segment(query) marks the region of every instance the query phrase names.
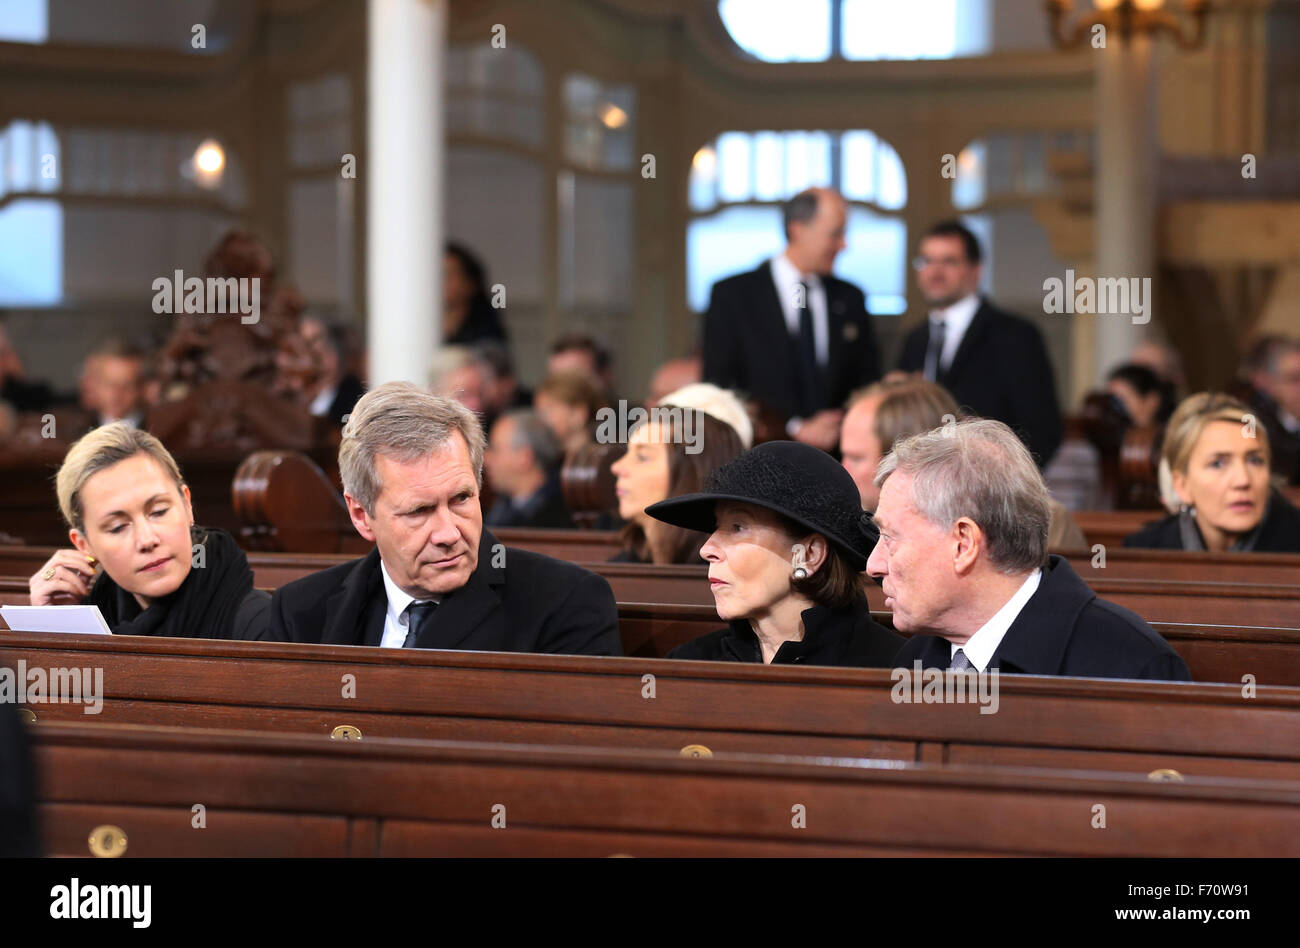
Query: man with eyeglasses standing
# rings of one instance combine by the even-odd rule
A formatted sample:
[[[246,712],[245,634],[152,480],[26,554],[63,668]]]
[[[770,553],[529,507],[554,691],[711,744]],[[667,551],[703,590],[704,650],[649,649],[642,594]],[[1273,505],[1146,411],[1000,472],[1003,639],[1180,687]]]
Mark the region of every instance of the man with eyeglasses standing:
[[[915,264],[919,288],[929,310],[929,319],[905,337],[897,368],[945,386],[968,413],[1005,422],[1023,440],[1041,469],[1050,461],[1063,440],[1063,422],[1057,396],[1053,369],[1040,331],[1027,321],[997,308],[977,292],[982,277],[982,251],[977,237],[958,221],[945,221],[932,226],[921,239]]]

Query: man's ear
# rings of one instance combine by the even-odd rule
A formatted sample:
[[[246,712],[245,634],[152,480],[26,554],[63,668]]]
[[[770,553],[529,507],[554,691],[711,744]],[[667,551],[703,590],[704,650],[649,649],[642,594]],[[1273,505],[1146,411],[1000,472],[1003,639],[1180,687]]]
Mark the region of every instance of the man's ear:
[[[350,494],[344,493],[344,500],[354,527],[363,538],[372,543],[376,542],[376,537],[368,514],[363,506]]]
[[[959,575],[965,575],[973,569],[983,551],[984,542],[983,532],[975,522],[967,517],[962,517],[957,520],[952,529],[952,539],[954,544],[953,563],[954,571]]]

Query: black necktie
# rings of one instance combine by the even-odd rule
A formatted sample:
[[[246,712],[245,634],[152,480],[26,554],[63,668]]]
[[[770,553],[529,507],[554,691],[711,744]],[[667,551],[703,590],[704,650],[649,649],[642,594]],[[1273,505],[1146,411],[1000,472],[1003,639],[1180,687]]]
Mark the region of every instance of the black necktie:
[[[805,282],[799,282],[799,364],[800,386],[800,417],[807,419],[821,409],[820,380],[819,366],[817,361],[813,319],[810,307],[810,288]]]
[[[925,377],[928,381],[938,382],[942,364],[942,358],[945,336],[945,324],[943,320],[931,323],[929,338],[924,367]]]
[[[402,648],[413,648],[420,631],[438,604],[434,602],[413,602],[407,607],[408,619],[408,632],[403,644]]]

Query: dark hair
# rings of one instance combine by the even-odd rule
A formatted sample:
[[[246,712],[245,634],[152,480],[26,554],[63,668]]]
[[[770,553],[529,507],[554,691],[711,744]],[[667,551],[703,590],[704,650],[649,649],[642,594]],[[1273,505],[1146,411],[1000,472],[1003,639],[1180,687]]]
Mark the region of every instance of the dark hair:
[[[611,363],[611,356],[609,350],[596,341],[592,336],[578,333],[569,333],[561,336],[553,342],[550,351],[551,355],[573,350],[580,350],[588,352],[592,355],[596,371],[600,374],[607,372]]]
[[[1134,389],[1140,397],[1146,397],[1153,393],[1159,394],[1159,405],[1156,416],[1156,424],[1162,424],[1170,418],[1177,404],[1173,385],[1146,366],[1134,363],[1124,363],[1110,370],[1107,376],[1107,381],[1123,381]]]
[[[585,425],[590,425],[603,404],[603,395],[584,373],[565,371],[549,375],[534,391],[534,403],[540,395],[549,395],[567,406],[582,405],[587,409]]]
[[[1273,334],[1260,337],[1249,349],[1243,363],[1246,372],[1262,372],[1272,376],[1277,374],[1279,361],[1285,353],[1300,348],[1300,343],[1282,335]]]
[[[478,257],[465,246],[454,242],[448,242],[445,249],[445,253],[456,258],[467,279],[473,285],[475,298],[487,298],[487,278],[484,266]]]
[[[698,410],[681,408],[680,416],[675,412],[667,414],[664,420],[672,429],[666,438],[669,478],[666,499],[703,490],[708,476],[712,471],[743,453],[745,449],[738,433],[729,425]],[[619,535],[624,550],[630,550],[640,559],[663,564],[685,564],[698,565],[701,561],[700,548],[708,538],[706,534],[659,522],[654,523],[654,538],[648,537],[643,527],[635,522],[628,522]],[[702,450],[690,455],[685,451],[684,420],[688,413],[693,415],[692,422]]]
[[[495,373],[498,378],[512,378],[515,374],[515,367],[511,356],[506,346],[498,340],[489,340],[476,343],[476,347],[486,361],[492,364]]]
[[[787,242],[790,238],[793,223],[806,223],[812,220],[817,212],[819,201],[817,189],[810,188],[800,192],[789,199],[782,206],[784,232]]]
[[[836,545],[827,541],[827,556],[822,566],[804,580],[792,579],[791,583],[793,590],[818,605],[837,611],[852,608],[864,608],[868,602],[863,584],[863,574],[857,571]],[[807,531],[792,521],[785,521],[785,529],[793,539],[807,535]]]
[[[959,221],[954,219],[939,222],[931,226],[923,235],[921,241],[933,237],[958,237],[962,242],[965,255],[968,262],[973,265],[979,264],[982,260],[982,251],[977,236]]]

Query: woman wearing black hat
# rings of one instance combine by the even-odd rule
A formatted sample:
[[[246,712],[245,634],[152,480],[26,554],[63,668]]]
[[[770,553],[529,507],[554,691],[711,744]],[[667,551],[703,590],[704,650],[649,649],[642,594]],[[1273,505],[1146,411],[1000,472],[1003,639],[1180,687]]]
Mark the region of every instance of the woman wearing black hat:
[[[825,452],[797,442],[769,442],[747,452],[712,473],[703,492],[670,499],[647,507],[646,514],[666,523],[712,534],[701,549],[719,616],[730,625],[670,651],[671,658],[793,664],[890,667],[903,639],[871,618],[861,578],[877,533],[869,516],[861,510],[858,490],[851,476]]]

